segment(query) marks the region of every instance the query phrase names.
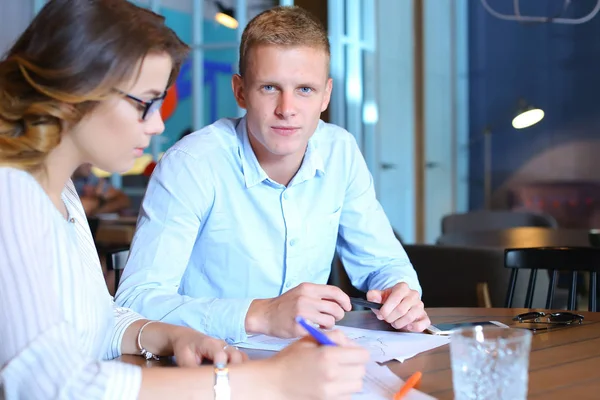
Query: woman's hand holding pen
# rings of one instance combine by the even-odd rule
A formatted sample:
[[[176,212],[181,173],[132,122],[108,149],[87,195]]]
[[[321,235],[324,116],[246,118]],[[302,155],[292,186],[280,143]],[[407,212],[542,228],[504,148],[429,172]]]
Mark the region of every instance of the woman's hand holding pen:
[[[331,340],[336,343],[336,346],[320,345],[313,337],[309,336],[295,342],[270,359],[265,361],[271,370],[270,378],[277,386],[276,393],[281,393],[283,398],[291,400],[334,400],[351,399],[352,394],[361,391],[369,355],[368,351],[352,342],[342,333],[338,331],[333,331],[324,334]],[[298,325],[299,329],[306,333],[302,327]]]

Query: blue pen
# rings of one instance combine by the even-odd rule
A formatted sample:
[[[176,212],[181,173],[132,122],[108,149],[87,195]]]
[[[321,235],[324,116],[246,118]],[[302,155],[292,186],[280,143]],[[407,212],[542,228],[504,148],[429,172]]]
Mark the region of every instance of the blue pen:
[[[314,339],[322,345],[337,346],[337,344],[330,340],[324,333],[317,329],[312,326],[304,320],[301,316],[297,316],[296,319],[297,323],[301,325]]]

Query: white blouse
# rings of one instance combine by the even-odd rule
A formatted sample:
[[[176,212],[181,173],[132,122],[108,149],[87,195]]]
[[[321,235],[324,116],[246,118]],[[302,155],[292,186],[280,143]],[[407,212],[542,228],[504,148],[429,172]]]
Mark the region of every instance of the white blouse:
[[[69,221],[65,220],[38,183],[29,173],[12,168],[0,167],[0,398],[13,399],[48,399],[52,398],[87,399],[137,399],[141,383],[141,371],[140,367],[109,360],[119,356],[123,334],[129,325],[142,317],[131,310],[117,307],[107,289],[89,227],[79,197],[70,181],[61,195],[69,213]]]

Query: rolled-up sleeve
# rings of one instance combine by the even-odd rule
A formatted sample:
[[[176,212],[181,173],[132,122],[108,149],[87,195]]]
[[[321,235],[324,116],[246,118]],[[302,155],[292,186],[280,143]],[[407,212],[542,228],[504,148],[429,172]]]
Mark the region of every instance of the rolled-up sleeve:
[[[113,310],[115,318],[115,326],[110,339],[110,345],[103,359],[113,359],[118,357],[123,353],[121,352],[122,346],[122,340],[125,332],[130,325],[134,322],[145,318],[139,314],[127,308],[119,307],[115,304],[113,304]]]

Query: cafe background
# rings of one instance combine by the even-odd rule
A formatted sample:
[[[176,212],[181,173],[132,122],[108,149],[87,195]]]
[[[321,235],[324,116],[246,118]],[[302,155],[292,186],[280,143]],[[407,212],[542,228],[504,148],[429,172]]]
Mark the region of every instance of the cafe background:
[[[593,227],[598,221],[600,126],[598,86],[600,78],[600,19],[594,12],[599,6],[596,0],[572,1],[565,11],[563,0],[521,1],[520,12],[524,15],[541,15],[583,19],[578,24],[544,23],[525,23],[503,19],[494,14],[513,14],[513,0],[299,0],[294,3],[313,11],[327,26],[332,46],[331,74],[335,82],[332,104],[322,118],[347,128],[356,137],[373,176],[377,194],[396,231],[405,243],[433,243],[441,232],[441,218],[446,214],[487,208],[541,210],[556,216],[565,227]],[[162,111],[166,121],[166,132],[154,141],[145,158],[128,175],[111,177],[114,184],[139,201],[144,191],[143,180],[135,178],[152,159],[156,160],[188,129],[195,130],[222,117],[242,115],[231,94],[230,79],[237,67],[237,47],[244,24],[258,12],[278,4],[289,4],[293,1],[241,0],[206,1],[198,0],[149,0],[137,2],[164,15],[168,24],[194,48]],[[0,51],[6,50],[44,2],[23,0],[0,0]],[[525,106],[543,109],[546,117],[529,128],[517,130],[510,124],[515,114]],[[240,25],[235,29],[215,20],[218,13],[233,15]]]

